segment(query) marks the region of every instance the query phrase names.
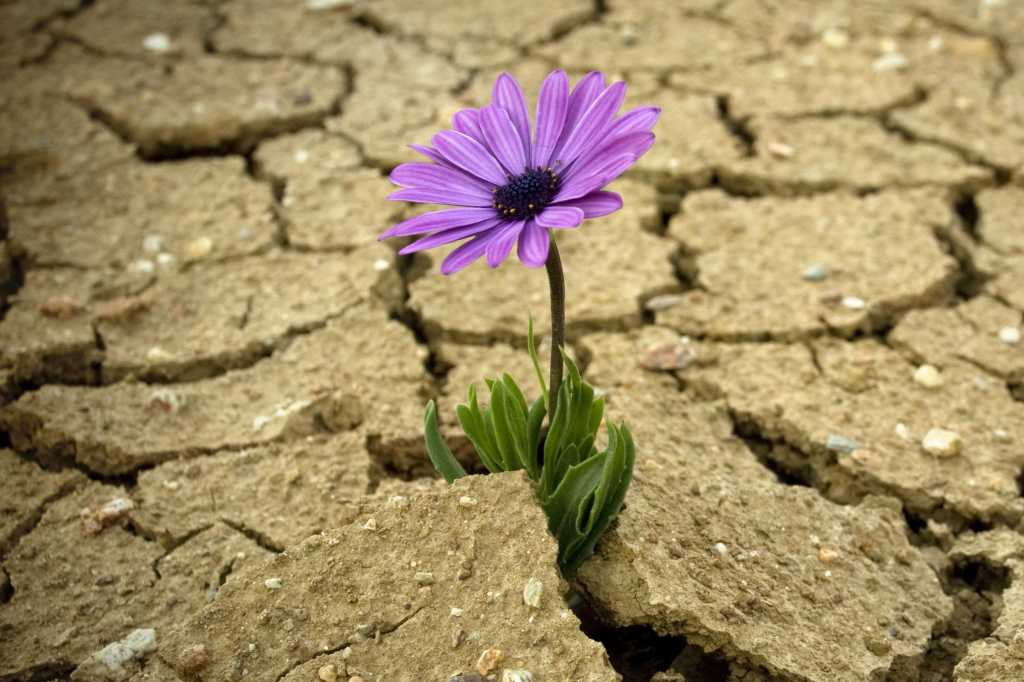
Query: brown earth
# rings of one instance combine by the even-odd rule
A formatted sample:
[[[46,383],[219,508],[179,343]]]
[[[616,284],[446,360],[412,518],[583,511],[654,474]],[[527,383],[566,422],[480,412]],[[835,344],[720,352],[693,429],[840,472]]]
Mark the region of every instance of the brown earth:
[[[599,680],[717,682],[1005,682],[1024,678],[1024,340],[1024,86],[1024,5],[966,0],[762,0],[488,1],[302,0],[0,0],[0,638],[0,680],[348,680]],[[554,542],[521,476],[472,477],[450,488],[434,478],[422,444],[422,405],[436,398],[443,432],[467,467],[475,463],[453,413],[470,385],[509,371],[532,398],[539,394],[525,348],[527,315],[532,313],[548,357],[545,275],[510,262],[493,272],[481,263],[449,279],[436,272],[442,252],[403,258],[375,236],[413,209],[385,201],[388,172],[465,106],[481,106],[501,70],[515,73],[533,100],[541,79],[559,66],[575,77],[596,68],[630,81],[629,105],[661,105],[657,144],[617,186],[626,208],[563,236],[570,347],[607,402],[608,419],[628,422],[638,445],[636,472],[623,512],[570,586],[556,574]]]

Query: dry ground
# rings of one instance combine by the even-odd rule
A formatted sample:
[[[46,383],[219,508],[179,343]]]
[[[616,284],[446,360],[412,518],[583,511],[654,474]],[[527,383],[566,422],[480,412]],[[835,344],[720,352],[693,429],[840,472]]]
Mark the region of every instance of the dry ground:
[[[0,242],[0,680],[444,680],[457,673],[509,680],[630,680],[706,682],[1024,681],[1024,324],[1024,3],[1019,0],[687,0],[450,1],[433,0],[0,0],[0,179],[6,206]],[[482,103],[497,72],[511,70],[531,92],[554,66],[578,76],[593,67],[629,79],[631,101],[663,107],[656,147],[618,184],[627,208],[565,237],[571,345],[616,418],[629,421],[639,446],[636,478],[619,521],[576,580],[582,603],[569,610],[544,522],[520,476],[473,477],[448,490],[431,479],[421,441],[422,404],[435,396],[460,453],[467,454],[451,415],[469,383],[504,369],[532,384],[523,349],[527,312],[545,325],[545,276],[511,262],[494,272],[480,264],[447,280],[436,271],[437,256],[402,258],[374,237],[409,210],[387,202],[387,172],[464,106]],[[934,428],[956,433],[933,446]]]

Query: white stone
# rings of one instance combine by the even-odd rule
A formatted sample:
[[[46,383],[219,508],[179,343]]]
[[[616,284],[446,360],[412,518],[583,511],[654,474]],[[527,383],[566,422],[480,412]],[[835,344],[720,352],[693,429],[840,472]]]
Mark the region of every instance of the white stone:
[[[315,11],[323,11],[353,6],[355,0],[307,0],[306,4],[308,9]]]
[[[825,264],[815,263],[808,266],[801,274],[802,279],[806,281],[818,282],[826,279],[829,275],[829,269]]]
[[[132,263],[132,268],[138,272],[148,274],[154,272],[155,268],[155,265],[153,261],[148,259],[140,259]]]
[[[158,254],[156,258],[157,264],[163,268],[169,268],[175,266],[177,259],[173,254],[164,252]]]
[[[937,388],[943,385],[944,381],[943,377],[937,368],[929,364],[925,364],[918,367],[915,371],[913,376],[916,383],[927,388]]]
[[[264,581],[264,584],[267,589],[273,590],[277,590],[283,588],[283,583],[281,579],[276,577],[274,578],[269,578]]]
[[[892,52],[878,58],[873,64],[874,71],[880,72],[907,68],[908,62],[907,58],[898,52]]]
[[[849,44],[849,35],[841,29],[833,27],[825,31],[822,36],[822,40],[827,46],[838,49],[845,47]]]
[[[161,53],[169,51],[172,45],[170,37],[167,34],[158,32],[147,35],[142,42],[143,46],[148,50]]]
[[[294,158],[297,163],[304,163],[308,160],[310,155],[308,151],[304,149],[298,149],[294,154]]]
[[[728,553],[728,547],[724,543],[720,542],[713,545],[713,550],[719,555],[725,557]]]
[[[378,259],[374,262],[373,266],[376,271],[382,271],[387,270],[390,266],[390,262],[385,259]]]
[[[1019,343],[1021,339],[1021,332],[1019,327],[1008,326],[1000,329],[998,333],[999,339],[1004,343],[1010,345],[1015,345]]]
[[[464,613],[463,609],[456,607],[451,607],[450,612],[451,617],[461,617]]]
[[[143,241],[143,250],[153,254],[161,252],[165,246],[162,237],[159,235],[147,235]]]
[[[461,507],[469,508],[474,507],[479,503],[475,498],[468,496],[461,496],[458,502]]]
[[[860,298],[852,296],[844,296],[840,302],[842,306],[854,310],[861,310],[865,308],[866,304],[864,300]]]
[[[530,577],[524,587],[523,596],[524,604],[532,608],[539,609],[544,588],[543,582],[534,577]]]
[[[790,145],[779,142],[772,142],[767,145],[768,152],[777,158],[790,158],[795,154],[795,149]]]
[[[956,432],[940,428],[932,428],[926,434],[922,442],[922,446],[926,452],[937,457],[952,457],[956,456],[960,453],[962,442],[960,435]]]
[[[78,680],[81,675],[85,679],[127,679],[132,672],[124,667],[128,662],[141,659],[147,654],[151,653],[157,649],[156,630],[149,628],[134,630],[121,640],[109,644],[85,659],[75,672],[73,678]]]

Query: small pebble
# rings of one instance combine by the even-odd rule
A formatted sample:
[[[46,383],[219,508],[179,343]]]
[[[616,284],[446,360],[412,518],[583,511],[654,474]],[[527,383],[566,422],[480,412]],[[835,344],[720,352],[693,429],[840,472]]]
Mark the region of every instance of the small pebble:
[[[944,380],[938,369],[932,365],[925,364],[918,367],[915,371],[913,377],[916,383],[927,388],[937,388],[943,385]]]
[[[523,591],[523,602],[529,607],[536,609],[540,609],[541,600],[543,593],[544,586],[542,581],[534,577],[528,579]]]
[[[998,333],[999,339],[1004,343],[1010,345],[1017,345],[1021,340],[1021,332],[1019,327],[1008,326],[1000,329]]]
[[[159,346],[154,346],[147,350],[146,357],[147,361],[152,362],[162,362],[172,360],[174,359],[174,355]]]
[[[352,676],[348,678],[348,682],[364,682],[364,678],[360,676],[356,675],[358,676]]]
[[[533,682],[532,672],[524,670],[519,670],[505,669],[502,674],[501,682]]]
[[[806,281],[818,282],[826,279],[830,274],[827,265],[816,263],[809,266],[802,272],[801,277]]]
[[[337,667],[333,664],[329,664],[323,666],[318,669],[318,678],[323,682],[336,682],[338,679],[338,674]]]
[[[779,142],[770,142],[767,146],[768,152],[772,155],[779,158],[790,158],[795,154],[795,149],[790,145]]]
[[[154,254],[159,253],[164,250],[164,243],[162,237],[158,235],[147,235],[143,241],[143,250],[148,253]]]
[[[718,555],[723,557],[727,555],[729,551],[727,546],[723,543],[720,542],[715,544],[712,548]]]
[[[164,252],[157,254],[156,261],[158,265],[164,268],[168,268],[174,266],[177,260],[174,255],[169,253]]]
[[[907,58],[898,52],[892,52],[876,59],[873,65],[873,69],[878,72],[896,70],[905,68],[908,64]]]
[[[475,498],[468,496],[461,496],[458,502],[460,506],[465,508],[469,508],[477,506],[478,502]]]
[[[42,314],[48,317],[59,319],[69,319],[82,311],[83,307],[79,302],[68,296],[56,296],[46,300],[45,302],[41,304],[39,309]]]
[[[304,149],[300,149],[295,152],[294,156],[294,160],[298,163],[305,163],[309,158],[309,152]]]
[[[191,241],[186,248],[186,253],[190,259],[200,259],[205,257],[210,254],[213,248],[213,239],[204,236]]]
[[[644,306],[647,311],[655,312],[665,310],[674,307],[684,300],[682,296],[675,294],[665,294],[652,297],[645,302]]]
[[[378,259],[373,263],[374,270],[378,271],[382,271],[387,270],[390,266],[390,262],[385,259]]]
[[[185,648],[182,652],[180,659],[182,667],[186,672],[193,673],[205,667],[209,662],[209,655],[205,646],[201,644],[197,644]]]
[[[841,29],[832,27],[825,31],[822,36],[822,39],[825,45],[832,48],[838,49],[846,47],[849,43],[849,35]]]
[[[456,618],[462,616],[464,612],[463,609],[456,607],[451,607],[450,612],[450,616]]]
[[[149,405],[170,414],[177,414],[187,405],[188,399],[186,395],[169,388],[159,388],[152,392],[149,399]]]
[[[435,583],[434,575],[430,572],[417,572],[414,577],[416,582],[421,585],[431,585]]]
[[[818,555],[821,562],[826,564],[834,562],[839,556],[839,552],[833,549],[823,547],[819,549]]]
[[[645,369],[658,370],[675,370],[687,368],[697,357],[697,351],[681,340],[679,343],[670,343],[655,345],[645,350],[639,361],[640,366]]]
[[[911,434],[909,429],[903,422],[897,423],[894,429],[895,433],[902,439],[907,441],[911,440]]]
[[[97,521],[103,526],[108,525],[121,518],[127,513],[135,508],[134,502],[127,498],[113,498],[97,510],[96,515]]]
[[[272,590],[277,590],[283,588],[283,581],[279,578],[269,578],[264,581],[265,588]]]
[[[308,9],[315,11],[323,11],[346,7],[348,7],[354,4],[354,0],[307,0],[306,4]]]
[[[847,454],[851,453],[860,448],[860,444],[853,440],[837,434],[828,434],[826,441],[826,448],[831,451]]]
[[[362,526],[362,529],[369,531],[376,531],[378,527],[375,518],[370,517]]]
[[[477,671],[482,675],[486,676],[498,667],[504,658],[504,653],[502,650],[493,648],[483,651],[476,664]]]
[[[866,304],[864,300],[860,298],[852,296],[844,296],[840,301],[841,305],[852,310],[861,310],[865,308]]]
[[[140,273],[148,274],[155,271],[155,265],[153,261],[148,259],[140,259],[133,262],[131,268]]]
[[[937,457],[952,457],[956,456],[960,453],[962,442],[960,435],[956,432],[940,428],[932,428],[926,434],[922,442],[922,446],[926,452]]]
[[[171,40],[167,34],[158,32],[150,34],[143,39],[142,43],[145,49],[155,52],[163,53],[171,49]]]
[[[1011,440],[1009,432],[1004,429],[997,429],[993,431],[993,437],[996,441],[1006,443],[1010,442]]]

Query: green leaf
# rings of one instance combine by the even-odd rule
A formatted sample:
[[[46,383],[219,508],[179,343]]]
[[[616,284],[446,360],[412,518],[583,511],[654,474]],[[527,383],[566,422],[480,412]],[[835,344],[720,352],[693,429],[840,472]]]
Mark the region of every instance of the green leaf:
[[[540,481],[542,466],[540,459],[540,438],[543,422],[546,415],[545,402],[542,398],[535,401],[530,409],[527,419],[527,448],[528,456],[524,463],[527,471],[531,479],[536,482]]]
[[[489,382],[491,387],[490,406],[484,413],[485,424],[490,430],[496,443],[503,472],[518,469],[515,439],[509,426],[507,414],[507,393],[502,384],[498,382]]]
[[[429,457],[436,470],[440,472],[448,483],[452,483],[453,481],[466,475],[465,471],[455,458],[441,436],[438,429],[435,402],[432,400],[427,403],[425,418],[425,440]]]
[[[580,563],[576,559],[576,548],[587,541],[585,535],[579,531],[577,524],[580,508],[593,493],[599,482],[602,471],[601,456],[594,456],[568,469],[555,491],[548,499],[544,507],[549,519],[549,527],[559,544],[559,563],[566,577],[571,577]]]
[[[479,458],[490,472],[495,473],[503,470],[500,465],[497,447],[486,426],[477,401],[475,385],[471,385],[469,390],[468,405],[459,405],[456,409],[456,413],[463,430],[472,443]]]

